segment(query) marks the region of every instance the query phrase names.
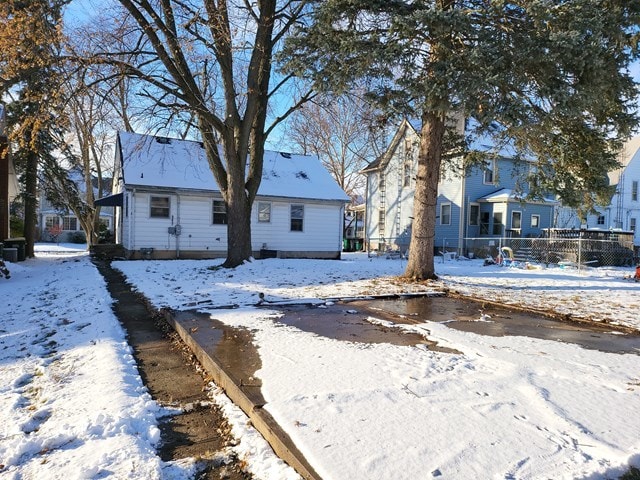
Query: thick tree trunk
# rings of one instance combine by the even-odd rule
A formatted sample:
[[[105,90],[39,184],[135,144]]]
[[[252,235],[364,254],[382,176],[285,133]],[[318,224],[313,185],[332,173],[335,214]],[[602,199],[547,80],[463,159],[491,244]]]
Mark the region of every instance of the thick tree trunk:
[[[37,212],[37,178],[38,158],[35,153],[30,152],[27,157],[25,176],[26,180],[25,184],[24,205],[25,210],[24,217],[24,233],[26,242],[25,251],[26,257],[31,258],[35,257],[35,251],[34,247],[36,238]]]
[[[405,277],[417,280],[436,279],[434,264],[434,243],[436,220],[436,209],[445,124],[445,115],[428,112],[423,114],[414,201],[414,218],[412,226],[412,233],[408,263],[405,273]]]
[[[227,257],[223,265],[224,267],[231,268],[238,266],[251,257],[252,253],[251,234],[251,203],[247,197],[244,186],[244,181],[239,187],[232,185],[227,194],[227,199],[225,200],[227,211],[227,238],[228,246]]]

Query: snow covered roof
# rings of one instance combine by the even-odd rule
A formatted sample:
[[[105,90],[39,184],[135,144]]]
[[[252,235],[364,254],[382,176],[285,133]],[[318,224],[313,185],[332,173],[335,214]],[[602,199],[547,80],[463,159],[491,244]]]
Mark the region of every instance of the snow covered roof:
[[[210,169],[202,144],[196,141],[184,140],[125,132],[118,132],[124,180],[125,184],[131,186],[161,187],[175,189],[187,189],[219,192],[219,188]],[[276,152],[272,151],[265,151],[264,156],[263,173],[258,195],[280,197],[324,200],[349,201],[350,199],[324,167],[317,157]]]
[[[491,203],[514,202],[536,203],[553,204],[557,203],[556,200],[549,198],[545,198],[541,200],[531,200],[524,198],[527,196],[510,189],[505,188],[479,198],[478,201],[482,201]]]

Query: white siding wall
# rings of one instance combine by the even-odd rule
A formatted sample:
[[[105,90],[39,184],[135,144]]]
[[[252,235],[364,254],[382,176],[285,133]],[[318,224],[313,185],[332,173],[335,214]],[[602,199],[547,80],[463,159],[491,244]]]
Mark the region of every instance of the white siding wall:
[[[226,251],[227,247],[227,225],[213,224],[213,197],[196,197],[180,195],[180,223],[182,230],[179,240],[180,244],[180,250],[197,250]]]
[[[266,244],[266,249],[284,251],[338,251],[342,250],[341,241],[342,218],[340,206],[316,204],[316,203],[270,201],[271,205],[271,219],[270,223],[258,222],[258,202],[264,200],[255,200],[252,215],[252,234],[253,250],[259,250]],[[304,205],[303,231],[291,231],[290,218],[290,204],[300,204]]]
[[[631,229],[631,219],[635,218],[636,226],[634,240],[634,245],[640,245],[640,191],[638,193],[638,200],[632,201],[632,185],[634,181],[638,183],[638,188],[640,189],[640,149],[631,160],[625,170],[624,179],[624,192],[625,200],[624,205],[625,207],[622,220],[623,224],[623,229]],[[616,203],[611,206],[615,207]]]
[[[130,198],[129,217],[124,219],[122,231],[122,243],[127,250],[136,250],[149,247],[159,250],[173,250],[177,248],[176,237],[168,233],[168,228],[174,226],[179,222],[181,226],[181,234],[178,239],[180,252],[198,251],[227,252],[227,225],[212,225],[212,207],[213,197],[186,195],[170,195],[170,218],[150,218],[150,196],[168,196],[164,194],[142,193],[138,191]],[[342,218],[342,205],[330,205],[298,201],[270,201],[257,199],[252,209],[252,241],[254,250],[260,250],[265,243],[267,249],[282,251],[301,251],[334,252],[341,251]],[[290,207],[291,203],[304,205],[303,232],[290,230]],[[258,222],[258,202],[264,201],[271,204],[271,222]]]
[[[129,212],[132,229],[130,237],[130,245],[128,249],[135,250],[141,248],[146,248],[150,247],[160,250],[172,250],[176,248],[175,237],[168,234],[168,228],[175,225],[177,214],[176,196],[157,193],[152,196],[169,196],[170,200],[170,213],[169,218],[150,218],[150,200],[151,194],[138,192],[132,195],[132,204],[129,205]]]

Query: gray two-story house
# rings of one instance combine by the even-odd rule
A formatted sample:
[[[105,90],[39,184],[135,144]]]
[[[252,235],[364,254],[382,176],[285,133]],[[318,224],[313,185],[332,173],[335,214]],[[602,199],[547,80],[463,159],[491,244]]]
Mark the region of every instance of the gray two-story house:
[[[463,157],[457,158],[443,165],[436,208],[437,217],[435,235],[436,253],[443,251],[455,251],[466,255],[468,238],[530,237],[538,237],[543,229],[553,227],[555,201],[549,198],[538,201],[525,200],[527,190],[523,180],[530,163],[515,156],[507,148],[503,148],[482,166],[462,168]],[[369,249],[394,248],[405,250],[409,245],[413,215],[413,202],[420,128],[416,123],[404,120],[399,127],[386,152],[361,171],[367,176],[365,228],[365,243]],[[489,151],[493,149],[488,138],[478,138],[470,149]],[[463,128],[464,122],[460,121],[459,127]]]

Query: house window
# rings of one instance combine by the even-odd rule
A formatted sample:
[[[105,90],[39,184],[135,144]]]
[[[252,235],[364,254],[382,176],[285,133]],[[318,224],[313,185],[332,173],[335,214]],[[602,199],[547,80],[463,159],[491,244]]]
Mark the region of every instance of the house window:
[[[404,168],[404,177],[403,186],[405,187],[409,187],[411,182],[411,167],[410,162],[405,161]]]
[[[502,212],[495,212],[493,216],[493,227],[492,234],[495,235],[502,235],[503,231],[503,216]]]
[[[413,156],[413,142],[409,139],[405,139],[405,147],[403,181],[403,187],[409,187],[411,182],[411,168]]]
[[[290,231],[303,231],[304,209],[304,205],[291,205],[290,214],[291,218],[290,223]]]
[[[471,226],[478,226],[479,224],[480,210],[480,205],[478,204],[470,204],[469,213],[469,219],[468,224]]]
[[[490,217],[490,212],[481,212],[480,219],[480,234],[483,235],[488,235],[489,233]]]
[[[68,216],[64,216],[63,219],[63,230],[70,231],[75,231],[78,229],[77,226],[77,219],[76,217]]]
[[[378,228],[380,235],[384,234],[385,228],[385,213],[384,209],[379,209]]]
[[[384,173],[382,172],[380,172],[379,177],[378,187],[380,191],[384,191],[385,189],[385,180]]]
[[[291,232],[302,232],[304,224],[304,205],[291,205]]]
[[[164,197],[152,196],[150,199],[150,217],[155,218],[169,218],[170,214],[170,199],[168,196]]]
[[[59,225],[59,217],[55,216],[46,216],[45,219],[45,228],[48,229]]]
[[[629,229],[634,232],[636,231],[636,218],[630,218],[630,220]]]
[[[212,223],[219,225],[227,225],[227,214],[226,207],[224,201],[218,200],[213,200],[213,208]]]
[[[522,213],[519,211],[513,211],[512,213],[511,224],[511,228],[513,229],[520,230],[522,225],[521,226]]]
[[[631,200],[634,201],[638,201],[638,181],[633,181],[632,184]]]
[[[266,202],[258,202],[258,221],[264,223],[269,223],[271,220],[271,204]]]
[[[451,204],[449,203],[443,203],[440,207],[440,224],[443,225],[450,225],[451,223]]]
[[[597,225],[605,225],[605,216],[603,215],[599,215],[597,219]]]
[[[534,228],[539,228],[540,224],[540,216],[538,215],[531,215],[531,227]]]
[[[483,174],[483,183],[486,185],[490,185],[495,183],[495,177],[494,173],[495,169],[495,161],[490,161],[486,167],[485,168]]]

